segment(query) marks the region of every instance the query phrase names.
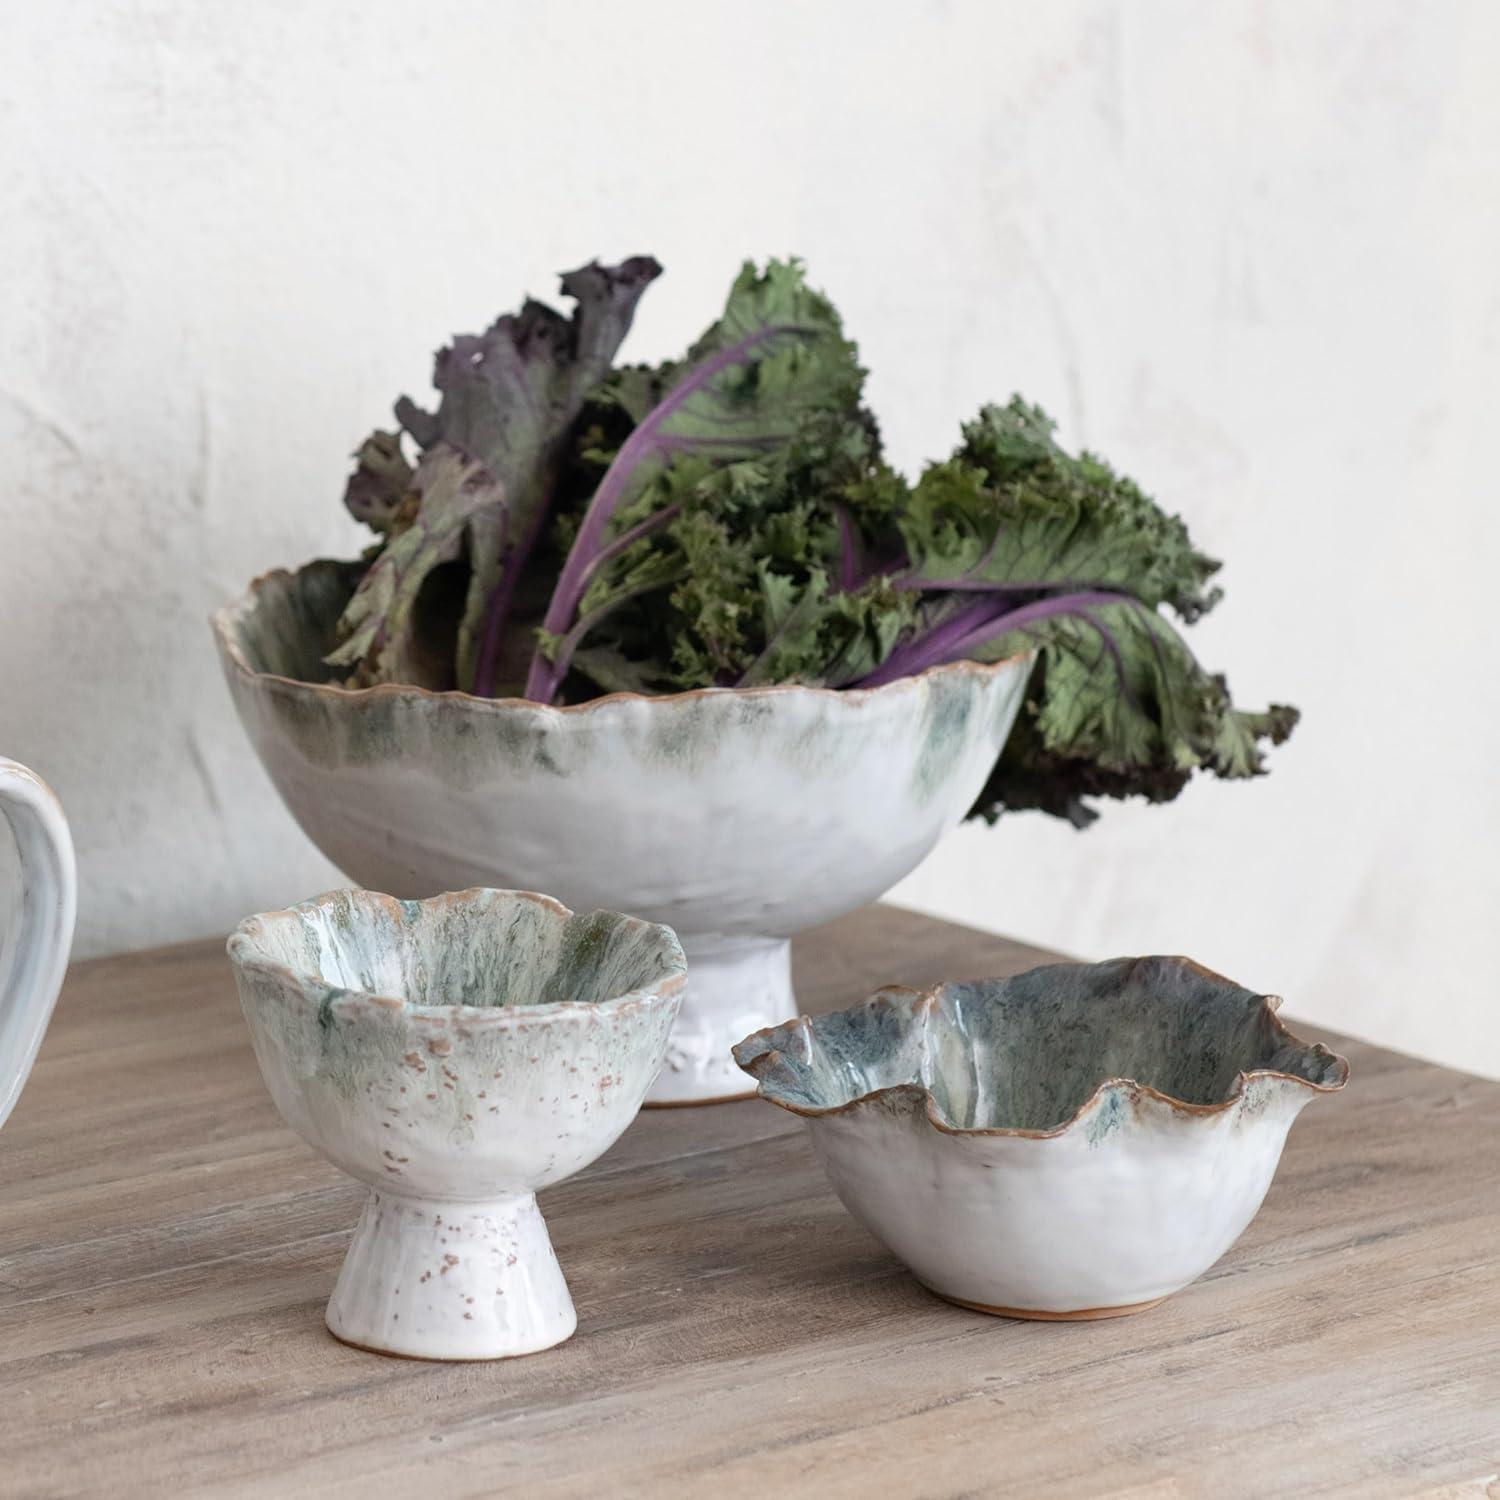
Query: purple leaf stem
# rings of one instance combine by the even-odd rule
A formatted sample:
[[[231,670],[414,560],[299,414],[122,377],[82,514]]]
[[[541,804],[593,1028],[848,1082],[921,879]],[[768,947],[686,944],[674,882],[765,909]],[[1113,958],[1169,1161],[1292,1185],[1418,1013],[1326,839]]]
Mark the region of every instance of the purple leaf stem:
[[[550,500],[539,504],[531,525],[519,544],[506,556],[500,578],[487,603],[479,654],[476,663],[473,690],[477,696],[493,697],[499,661],[499,652],[519,579],[544,529],[550,513]]]
[[[948,653],[953,644],[963,640],[968,633],[1000,617],[1005,611],[1004,606],[997,606],[993,600],[983,599],[974,602],[940,624],[897,647],[882,666],[857,685],[876,686],[936,662],[954,659]]]
[[[882,666],[855,685],[863,687],[880,686],[904,676],[912,675],[929,667],[962,659],[984,642],[1046,618],[1068,613],[1079,614],[1101,629],[1087,612],[1093,606],[1135,601],[1131,595],[1105,591],[1084,591],[1050,597],[1011,610],[987,600],[965,609],[937,628],[908,642],[894,651]]]
[[[565,678],[577,647],[590,630],[616,609],[632,599],[677,582],[687,574],[685,569],[675,573],[631,587],[580,618],[558,642],[553,660],[559,684]]]
[[[483,635],[475,676],[474,693],[479,696],[493,696],[501,645],[517,585],[550,517],[550,506],[542,505],[524,541],[507,556],[501,577],[487,604]],[[654,513],[622,534],[597,554],[590,564],[586,581],[590,581],[599,568],[645,536],[666,525],[680,512],[680,505],[674,504]]]
[[[678,445],[662,429],[697,393],[726,370],[746,361],[752,351],[771,338],[791,334],[812,334],[817,330],[792,323],[762,327],[699,364],[645,417],[622,446],[594,494],[554,588],[542,628],[553,636],[565,636],[572,624],[607,529],[638,467],[653,457],[669,453]],[[533,656],[524,693],[529,700],[551,703],[565,673],[539,649]]]
[[[665,526],[681,512],[680,503],[674,503],[654,513],[621,534],[597,553],[588,565],[585,575],[585,584],[591,581],[601,567],[618,556],[639,540]]]
[[[1050,582],[992,582],[973,580],[961,575],[945,580],[927,579],[915,574],[907,573],[892,580],[894,587],[904,591],[937,592],[965,592],[979,594],[1003,594],[1034,593],[1055,587],[1078,588],[1078,584],[1062,584]]]
[[[845,505],[835,502],[832,507],[835,513],[838,529],[840,550],[839,573],[839,587],[842,592],[849,593],[855,591],[861,570],[860,565],[862,549],[848,509]]]

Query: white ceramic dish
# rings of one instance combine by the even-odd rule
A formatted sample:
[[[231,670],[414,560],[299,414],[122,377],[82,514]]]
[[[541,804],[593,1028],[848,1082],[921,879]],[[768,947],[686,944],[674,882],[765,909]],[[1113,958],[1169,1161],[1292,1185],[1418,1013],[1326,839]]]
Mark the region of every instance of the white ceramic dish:
[[[65,973],[75,921],[76,881],[74,849],[63,810],[48,786],[28,768],[0,756],[0,812],[14,836],[20,883],[16,910],[0,915],[0,1126],[5,1122],[19,1097],[44,1036]]]
[[[925,992],[893,987],[844,1012],[794,1021],[749,1037],[734,1050],[766,1099],[808,1119],[816,1150],[843,1204],[940,1296],[984,1312],[1041,1319],[1095,1318],[1143,1310],[1200,1277],[1239,1237],[1262,1203],[1293,1120],[1310,1098],[1343,1087],[1348,1065],[1323,1047],[1301,1043],[1276,1019],[1274,998],[1255,994],[1182,958],[1145,958],[1094,965],[1053,964],[1013,978],[941,985]]]
[[[632,1120],[662,1060],[686,971],[680,947],[667,929],[606,911],[577,916],[550,898],[522,892],[472,890],[414,903],[365,892],[336,892],[287,910],[249,918],[230,936],[229,951],[263,1077],[282,1115],[305,1141],[371,1190],[326,1312],[329,1329],[342,1340],[375,1351],[434,1359],[489,1359],[541,1350],[569,1337],[577,1321],[536,1200],[535,1191],[574,1174],[606,1150]]]
[[[270,776],[305,832],[357,884],[411,898],[473,884],[547,889],[576,908],[623,908],[675,928],[692,970],[665,1067],[648,1103],[691,1103],[752,1093],[729,1054],[736,1038],[794,1012],[787,938],[878,897],[918,864],[975,801],[1005,741],[1024,693],[1030,657],[993,664],[955,663],[869,690],[834,691],[790,686],[645,697],[616,695],[565,708],[396,686],[349,690],[329,683],[321,657],[352,581],[346,565],[315,562],[296,574],[271,573],[215,618],[216,637],[237,710]]]

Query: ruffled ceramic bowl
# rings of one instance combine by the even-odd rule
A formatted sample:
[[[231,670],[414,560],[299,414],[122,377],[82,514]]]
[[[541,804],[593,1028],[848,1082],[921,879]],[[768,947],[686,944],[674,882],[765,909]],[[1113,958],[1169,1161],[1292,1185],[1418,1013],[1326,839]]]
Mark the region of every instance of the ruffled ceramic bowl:
[[[1148,1308],[1200,1276],[1235,1242],[1262,1203],[1293,1119],[1313,1096],[1343,1087],[1348,1064],[1321,1046],[1299,1042],[1276,1018],[1276,998],[1257,995],[1184,959],[1159,957],[1040,967],[1018,977],[941,985],[925,992],[892,987],[841,1013],[798,1019],[749,1037],[734,1050],[766,1099],[806,1118],[819,1156],[843,1204],[933,1291],[965,1306],[1006,1316],[1058,1319],[1112,1316]]]
[[[611,1145],[633,1118],[662,1062],[686,967],[672,932],[610,911],[577,916],[548,897],[512,891],[471,890],[416,903],[365,892],[336,892],[287,910],[247,918],[227,946],[261,1070],[279,1111],[308,1144],[371,1189],[326,1313],[330,1331],[346,1342],[387,1353],[438,1359],[485,1359],[533,1352],[568,1338],[577,1320],[534,1195],[587,1165]]]
[[[360,885],[413,898],[472,884],[545,888],[578,909],[613,906],[674,927],[692,968],[679,1022],[652,1102],[696,1102],[751,1093],[729,1054],[734,1040],[796,1011],[789,971],[789,935],[873,900],[911,870],[971,807],[1003,746],[1024,692],[1029,656],[987,666],[960,662],[869,690],[831,691],[794,686],[700,691],[655,698],[621,694],[566,708],[397,686],[350,690],[329,683],[322,659],[355,576],[344,564],[314,563],[295,574],[271,573],[214,619],[218,645],[239,715],[273,781],[301,826],[333,863]]]

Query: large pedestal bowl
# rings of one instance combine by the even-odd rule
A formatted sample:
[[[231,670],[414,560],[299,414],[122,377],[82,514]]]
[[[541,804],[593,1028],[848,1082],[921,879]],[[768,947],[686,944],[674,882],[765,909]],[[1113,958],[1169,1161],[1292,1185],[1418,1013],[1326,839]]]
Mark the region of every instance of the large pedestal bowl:
[[[625,909],[675,928],[689,960],[688,985],[662,1073],[646,1102],[671,1105],[743,1097],[753,1092],[730,1054],[738,1038],[793,1015],[788,938],[876,898],[913,869],[973,803],[1006,739],[1022,699],[1031,658],[946,665],[874,689],[837,691],[796,686],[709,690],[654,697],[620,694],[565,708],[394,685],[352,690],[330,682],[322,660],[353,579],[346,565],[324,562],[263,577],[213,621],[236,708],[272,780],[307,835],[358,884],[410,899],[475,885],[548,890],[572,907]]]

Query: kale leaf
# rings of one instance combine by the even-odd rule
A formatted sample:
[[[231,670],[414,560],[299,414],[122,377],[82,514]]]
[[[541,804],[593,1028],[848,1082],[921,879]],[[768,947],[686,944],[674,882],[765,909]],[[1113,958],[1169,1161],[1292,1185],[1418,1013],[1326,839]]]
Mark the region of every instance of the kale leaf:
[[[1137,599],[1126,597],[1021,624],[972,653],[980,659],[996,659],[1031,646],[1039,654],[1020,719],[973,811],[991,821],[1002,811],[1035,807],[1085,827],[1097,816],[1084,797],[1141,795],[1153,803],[1174,799],[1196,769],[1207,768],[1222,777],[1248,777],[1265,769],[1260,739],[1282,744],[1298,720],[1296,709],[1274,705],[1263,714],[1249,714],[1232,707],[1224,678],[1205,672],[1166,617]]]
[[[429,645],[429,633],[420,628],[422,595],[434,570],[458,557],[465,530],[483,516],[503,513],[504,493],[483,466],[442,443],[435,445],[418,466],[401,501],[383,517],[387,541],[361,579],[340,619],[341,644],[325,659],[331,666],[351,668],[350,685],[363,686],[390,681],[437,687],[446,686],[447,663]]]
[[[461,335],[436,355],[433,382],[442,397],[435,413],[426,411],[404,396],[394,409],[402,428],[424,454],[444,446],[485,469],[498,488],[502,501],[473,512],[467,520],[468,591],[457,632],[456,679],[459,686],[489,693],[493,685],[496,656],[515,586],[544,527],[557,467],[591,390],[608,376],[642,294],[661,269],[650,257],[633,257],[612,268],[593,263],[561,276],[561,290],[578,305],[570,318],[536,300],[527,300],[519,313],[502,315],[481,336]],[[388,498],[389,434],[378,433],[363,446],[345,498],[351,513],[379,528]],[[387,640],[399,636],[406,622],[388,619],[380,629]],[[418,562],[432,566],[436,556],[428,549]],[[356,622],[345,620],[343,634],[352,635]],[[392,664],[401,659],[399,651],[385,657]]]
[[[696,343],[680,366],[654,376],[641,372],[619,383],[615,394],[623,407],[642,414],[609,465],[581,521],[553,591],[526,686],[526,697],[548,703],[560,688],[579,640],[607,614],[630,600],[658,590],[681,576],[681,560],[662,562],[657,552],[630,555],[636,541],[679,520],[694,484],[729,476],[760,457],[781,455],[806,423],[821,414],[857,411],[864,377],[854,346],[843,338],[839,317],[827,298],[808,287],[798,263],[771,261],[762,273],[747,263],[732,287],[722,316]],[[660,389],[660,399],[643,411],[646,397]],[[601,576],[613,573],[613,587],[600,587]]]
[[[657,262],[638,256],[615,267],[587,266],[562,278],[578,307],[570,320],[534,301],[437,355],[437,412],[397,403],[402,433],[377,432],[359,449],[345,504],[379,536],[328,660],[353,682],[406,681],[571,703],[616,690],[646,693],[797,682],[828,687],[872,687],[952,661],[1034,656],[1023,711],[973,814],[1035,808],[1084,826],[1096,816],[1086,798],[1133,796],[1166,802],[1201,768],[1222,777],[1253,777],[1297,723],[1297,710],[1279,705],[1251,714],[1233,706],[1224,679],[1200,666],[1172,619],[1189,625],[1218,603],[1217,562],[1195,549],[1185,525],[1097,456],[1064,451],[1045,412],[1020,400],[981,409],[953,453],[909,482],[884,460],[877,423],[863,404],[864,371],[832,305],[792,260],[742,268],[719,317],[682,358],[653,366],[612,363]]]

